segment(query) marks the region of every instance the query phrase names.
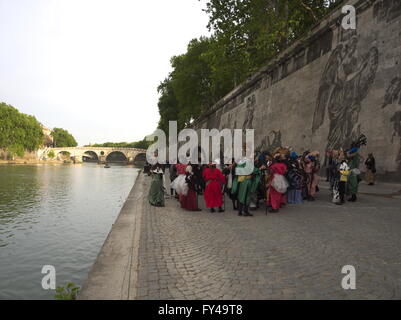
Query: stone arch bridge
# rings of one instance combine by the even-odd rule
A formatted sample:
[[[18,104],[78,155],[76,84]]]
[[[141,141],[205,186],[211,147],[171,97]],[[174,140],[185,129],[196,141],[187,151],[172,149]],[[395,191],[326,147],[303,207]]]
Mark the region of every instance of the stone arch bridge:
[[[68,152],[70,159],[76,162],[90,161],[102,163],[113,162],[117,162],[130,164],[139,163],[144,163],[146,160],[146,149],[130,148],[113,148],[91,147],[71,147],[69,148],[48,148],[42,153],[42,158],[49,158],[48,154],[49,154],[52,150],[55,156],[55,159],[62,159]]]

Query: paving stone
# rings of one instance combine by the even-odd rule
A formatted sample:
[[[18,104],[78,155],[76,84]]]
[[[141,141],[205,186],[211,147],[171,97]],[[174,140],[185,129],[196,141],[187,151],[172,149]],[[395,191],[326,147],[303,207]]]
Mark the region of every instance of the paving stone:
[[[239,217],[232,209],[230,201],[226,200],[226,212],[211,214],[204,209],[203,202],[199,196],[204,211],[196,213],[181,210],[175,199],[167,199],[165,208],[153,208],[143,198],[145,209],[141,222],[139,254],[138,299],[349,299],[401,299],[401,245],[401,204],[399,200],[361,194],[356,203],[347,203],[341,207],[331,204],[328,190],[323,182],[317,201],[294,206],[289,204],[279,213],[266,215],[263,208],[253,212],[254,218]],[[341,287],[342,269],[346,265],[354,265],[357,271],[357,291],[346,291]],[[147,179],[147,188],[151,179]]]

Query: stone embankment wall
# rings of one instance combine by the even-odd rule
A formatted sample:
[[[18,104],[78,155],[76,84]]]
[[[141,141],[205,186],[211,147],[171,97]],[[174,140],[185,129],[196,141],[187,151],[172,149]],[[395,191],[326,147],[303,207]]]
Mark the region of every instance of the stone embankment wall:
[[[368,146],[362,149],[361,153],[364,158],[369,152],[373,152],[376,158],[378,172],[397,179],[401,178],[401,0],[356,0],[343,2],[355,6],[357,10],[357,30],[344,30],[340,24],[344,16],[340,8],[318,24],[307,36],[295,43],[283,53],[245,83],[235,89],[214,106],[211,111],[194,122],[194,128],[222,129],[226,128],[255,129],[256,148],[262,151],[272,149],[277,146],[291,146],[298,152],[317,150],[323,153],[328,149],[349,148],[351,142],[362,133],[368,137]]]

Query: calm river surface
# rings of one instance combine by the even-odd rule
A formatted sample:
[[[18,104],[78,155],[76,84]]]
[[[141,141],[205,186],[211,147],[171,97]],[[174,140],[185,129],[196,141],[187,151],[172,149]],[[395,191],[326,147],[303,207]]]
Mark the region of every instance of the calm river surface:
[[[0,299],[54,299],[54,291],[46,291],[41,288],[42,276],[41,272],[44,265],[55,266],[57,286],[61,286],[70,281],[82,286],[120,210],[133,186],[138,173],[138,169],[126,166],[113,166],[108,170],[94,163],[74,166],[63,166],[40,165],[36,166],[0,165]]]

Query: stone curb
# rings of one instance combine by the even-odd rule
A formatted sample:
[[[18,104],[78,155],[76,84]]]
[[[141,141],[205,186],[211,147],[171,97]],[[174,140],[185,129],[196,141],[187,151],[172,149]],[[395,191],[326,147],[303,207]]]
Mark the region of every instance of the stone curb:
[[[147,198],[146,185],[143,172],[139,172],[137,179],[107,238],[100,251],[97,258],[79,295],[77,300],[133,300],[137,297],[138,258],[141,220],[144,206],[144,202]]]

